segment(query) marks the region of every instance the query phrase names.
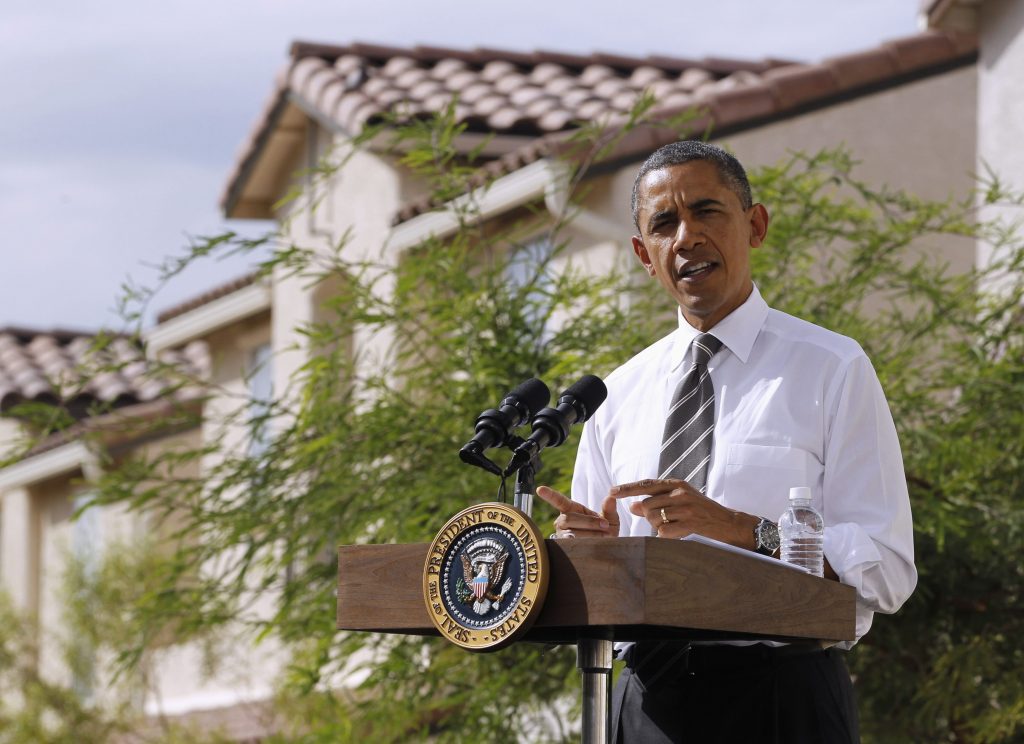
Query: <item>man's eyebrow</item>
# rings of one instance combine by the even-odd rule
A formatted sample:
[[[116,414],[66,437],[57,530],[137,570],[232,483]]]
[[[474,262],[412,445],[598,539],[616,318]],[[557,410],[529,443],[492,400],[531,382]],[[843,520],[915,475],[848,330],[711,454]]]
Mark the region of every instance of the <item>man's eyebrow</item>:
[[[718,200],[711,198],[703,198],[705,199],[700,199],[690,204],[686,205],[689,210],[697,210],[711,206],[724,207],[724,203]]]

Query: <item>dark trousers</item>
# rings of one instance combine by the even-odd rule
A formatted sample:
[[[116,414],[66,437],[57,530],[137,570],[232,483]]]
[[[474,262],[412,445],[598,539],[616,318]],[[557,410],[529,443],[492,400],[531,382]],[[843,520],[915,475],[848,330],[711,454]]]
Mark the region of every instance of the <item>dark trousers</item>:
[[[644,643],[635,645],[626,656],[627,665],[612,694],[612,739],[619,744],[639,744],[731,742],[789,744],[854,744],[859,741],[857,709],[850,677],[841,651],[800,648],[793,646],[693,646]]]

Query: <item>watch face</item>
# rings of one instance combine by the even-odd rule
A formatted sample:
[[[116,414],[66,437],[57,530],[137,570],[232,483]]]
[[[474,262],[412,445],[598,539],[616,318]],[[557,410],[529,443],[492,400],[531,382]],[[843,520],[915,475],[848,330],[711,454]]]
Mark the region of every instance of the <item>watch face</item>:
[[[769,520],[763,518],[756,528],[756,537],[758,548],[770,553],[774,553],[779,547],[780,543],[780,539],[777,525]]]

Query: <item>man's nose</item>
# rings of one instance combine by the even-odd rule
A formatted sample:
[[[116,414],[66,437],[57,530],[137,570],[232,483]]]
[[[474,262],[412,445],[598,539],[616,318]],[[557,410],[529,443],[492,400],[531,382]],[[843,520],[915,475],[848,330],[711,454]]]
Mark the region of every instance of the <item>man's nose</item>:
[[[691,250],[701,244],[703,237],[698,227],[690,220],[680,220],[675,237],[673,248],[676,252]]]

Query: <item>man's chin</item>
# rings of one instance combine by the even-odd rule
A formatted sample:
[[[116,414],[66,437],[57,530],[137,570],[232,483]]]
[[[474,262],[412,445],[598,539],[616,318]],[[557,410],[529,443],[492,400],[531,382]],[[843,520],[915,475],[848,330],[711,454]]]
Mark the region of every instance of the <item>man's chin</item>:
[[[683,316],[689,324],[699,330],[703,330],[708,324],[713,315],[713,310],[701,304],[687,303],[688,304],[679,303]]]

